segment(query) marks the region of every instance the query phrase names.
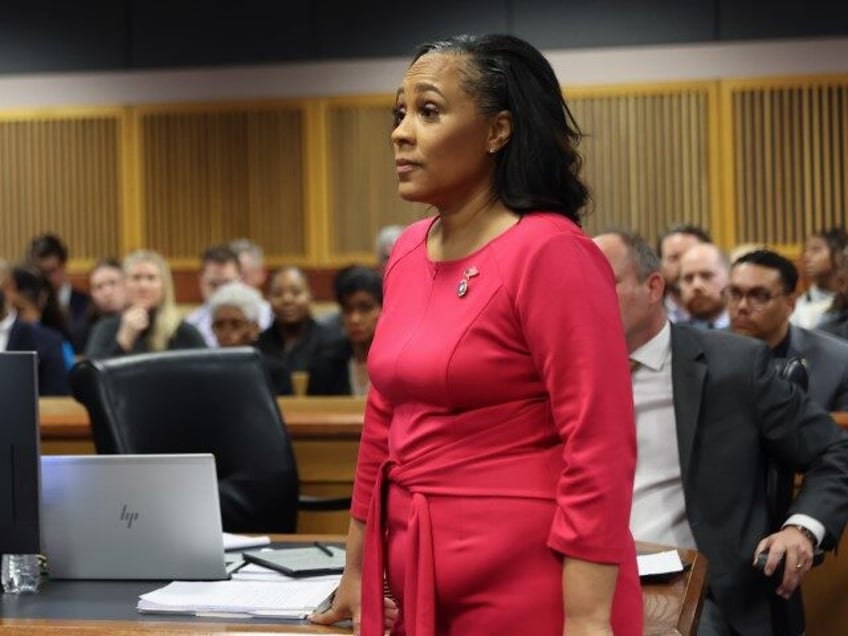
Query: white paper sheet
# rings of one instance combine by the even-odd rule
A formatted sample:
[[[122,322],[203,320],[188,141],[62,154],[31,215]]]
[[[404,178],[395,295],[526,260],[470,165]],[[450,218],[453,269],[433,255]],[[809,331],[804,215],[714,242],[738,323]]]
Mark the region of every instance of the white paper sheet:
[[[679,554],[676,550],[670,550],[661,552],[648,554],[638,555],[637,560],[638,570],[639,576],[645,576],[678,572],[683,571],[683,565],[680,559]]]
[[[271,541],[269,536],[250,536],[233,534],[225,532],[223,534],[223,541],[224,551],[233,550],[244,549],[269,545]]]

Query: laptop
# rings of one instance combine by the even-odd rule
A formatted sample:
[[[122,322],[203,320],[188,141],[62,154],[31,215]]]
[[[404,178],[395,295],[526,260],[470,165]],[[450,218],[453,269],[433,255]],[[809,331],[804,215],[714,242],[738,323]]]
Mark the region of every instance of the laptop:
[[[210,454],[114,455],[41,456],[41,525],[43,553],[47,556],[49,576],[55,579],[215,580],[227,578],[214,456]]]

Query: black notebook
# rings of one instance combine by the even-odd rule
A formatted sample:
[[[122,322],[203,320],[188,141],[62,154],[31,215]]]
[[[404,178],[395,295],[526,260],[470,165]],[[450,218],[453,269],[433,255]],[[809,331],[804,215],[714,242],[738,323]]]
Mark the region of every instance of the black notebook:
[[[345,561],[345,552],[344,548],[322,544],[305,547],[248,551],[243,553],[244,560],[271,569],[276,570],[293,577],[304,577],[343,573]]]

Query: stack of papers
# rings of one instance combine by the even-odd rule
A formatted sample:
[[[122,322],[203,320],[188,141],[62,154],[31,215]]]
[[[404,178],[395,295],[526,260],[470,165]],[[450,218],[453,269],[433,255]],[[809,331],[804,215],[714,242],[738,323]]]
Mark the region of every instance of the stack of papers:
[[[225,551],[244,549],[269,545],[271,542],[270,537],[266,535],[260,536],[254,536],[240,535],[223,532],[223,545]]]
[[[304,619],[329,598],[339,583],[340,575],[315,579],[289,579],[285,577],[262,581],[240,580],[235,581],[191,582],[176,581],[154,591],[140,596],[137,609],[143,613],[184,614],[209,616],[267,617],[285,619]]]

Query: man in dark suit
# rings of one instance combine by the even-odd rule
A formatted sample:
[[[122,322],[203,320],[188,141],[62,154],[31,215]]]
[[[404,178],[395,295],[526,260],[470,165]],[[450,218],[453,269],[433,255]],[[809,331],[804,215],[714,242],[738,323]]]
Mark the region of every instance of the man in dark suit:
[[[630,357],[640,364],[633,374],[638,450],[631,529],[637,539],[698,548],[709,560],[709,584],[699,635],[771,636],[780,625],[772,619],[774,593],[786,601],[775,601],[775,606],[800,605],[798,585],[811,566],[815,548],[831,549],[841,535],[848,515],[848,434],[835,425],[830,416],[793,385],[778,379],[770,352],[762,342],[724,332],[703,330],[669,324],[663,306],[663,281],[656,256],[642,240],[624,232],[606,233],[594,239],[612,264]],[[780,527],[770,527],[766,490],[766,466],[771,457],[806,476]],[[753,568],[754,557],[768,549],[764,574]],[[783,575],[775,574],[781,561],[785,563]]]
[[[35,351],[38,355],[38,377],[39,395],[68,395],[70,391],[62,349],[62,340],[60,335],[36,324],[26,323],[18,319],[13,310],[8,310],[4,290],[0,285],[0,351]]]
[[[29,259],[47,280],[54,291],[64,318],[64,325],[75,352],[79,354],[84,352],[89,330],[88,314],[91,300],[88,295],[72,287],[67,274],[68,249],[58,236],[51,234],[43,234],[32,240],[29,252]]]
[[[727,293],[732,332],[764,340],[777,358],[800,356],[807,362],[809,378],[809,394],[814,401],[828,411],[848,411],[848,343],[830,335],[809,330],[790,324],[790,317],[795,307],[795,291],[799,275],[793,263],[775,252],[766,249],[747,253],[732,264]]]

